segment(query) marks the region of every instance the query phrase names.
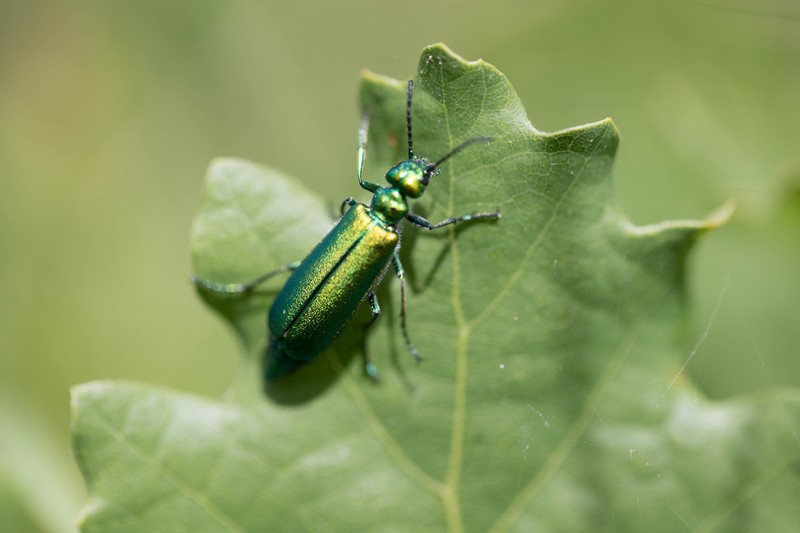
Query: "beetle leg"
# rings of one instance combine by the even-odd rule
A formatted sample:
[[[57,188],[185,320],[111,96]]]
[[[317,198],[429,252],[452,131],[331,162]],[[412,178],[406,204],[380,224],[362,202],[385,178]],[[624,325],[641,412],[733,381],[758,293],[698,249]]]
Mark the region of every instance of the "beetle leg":
[[[364,164],[366,156],[370,115],[369,111],[366,111],[362,116],[358,134],[359,136],[359,143],[357,155],[357,178],[360,186],[364,189],[374,193],[380,186],[374,183],[363,180],[362,176]]]
[[[346,211],[345,207],[350,208],[357,204],[358,202],[352,197],[347,197],[342,203],[340,207],[340,217],[343,217],[346,212]]]
[[[400,315],[401,321],[401,328],[408,350],[415,359],[418,364],[421,360],[421,356],[412,342],[407,328],[406,317],[407,302],[404,269],[400,260],[399,252],[399,248],[394,251],[392,258],[392,262],[397,275],[400,281],[401,295],[401,311]]]
[[[232,294],[238,294],[250,292],[259,285],[278,274],[294,271],[301,263],[298,261],[283,266],[275,270],[268,272],[249,282],[245,283],[222,283],[209,280],[196,275],[192,276],[191,281],[196,285],[207,291],[215,293]]]
[[[363,342],[362,350],[364,361],[364,368],[367,375],[375,381],[379,381],[379,378],[376,366],[370,357],[368,351],[366,344],[366,331],[377,319],[381,315],[381,310],[376,293],[372,289],[367,296],[368,301],[372,315],[372,319],[363,326],[362,344]]]
[[[433,230],[452,224],[459,222],[464,222],[482,219],[497,219],[501,218],[501,214],[499,210],[493,213],[476,213],[455,217],[448,218],[436,224],[433,224],[426,219],[418,215],[411,213],[409,213],[406,217],[410,222],[419,227],[428,230]]]

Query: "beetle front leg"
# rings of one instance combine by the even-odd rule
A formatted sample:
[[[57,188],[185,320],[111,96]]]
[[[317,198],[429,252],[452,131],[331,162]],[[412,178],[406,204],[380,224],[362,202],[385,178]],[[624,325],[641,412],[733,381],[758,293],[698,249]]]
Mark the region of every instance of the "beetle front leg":
[[[423,229],[430,230],[436,229],[459,222],[466,222],[475,220],[488,219],[496,220],[501,218],[501,214],[499,210],[493,213],[476,213],[455,217],[448,218],[436,224],[433,224],[426,219],[418,215],[410,213],[405,217],[413,224]]]
[[[362,116],[358,134],[357,171],[357,178],[360,186],[367,191],[374,193],[380,186],[377,184],[366,181],[362,178],[364,164],[366,156],[368,139],[368,133],[370,118],[370,114],[368,110]]]

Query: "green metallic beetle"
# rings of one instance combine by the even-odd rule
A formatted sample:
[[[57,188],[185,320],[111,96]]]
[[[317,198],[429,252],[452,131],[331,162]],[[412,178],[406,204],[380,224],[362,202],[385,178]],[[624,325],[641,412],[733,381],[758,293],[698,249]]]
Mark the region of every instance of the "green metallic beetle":
[[[500,213],[478,213],[446,219],[436,224],[410,212],[407,199],[420,197],[442,163],[468,146],[480,142],[491,142],[487,137],[472,138],[460,144],[435,163],[414,154],[412,147],[412,108],[413,82],[409,80],[406,110],[408,142],[408,158],[389,169],[385,176],[390,186],[384,187],[362,180],[362,173],[367,149],[368,113],[364,114],[359,131],[358,165],[357,174],[359,185],[374,194],[370,206],[356,202],[351,196],[342,203],[340,220],[302,262],[292,263],[245,284],[220,283],[193,276],[194,283],[208,291],[232,294],[248,292],[276,274],[293,271],[269,311],[268,323],[270,338],[267,353],[266,380],[272,381],[292,373],[312,360],[327,348],[342,331],[366,295],[373,315],[366,329],[381,313],[375,290],[391,263],[400,281],[401,293],[401,329],[409,351],[417,361],[422,360],[408,333],[406,323],[406,296],[404,272],[399,256],[400,242],[398,226],[404,219],[421,228],[431,230],[459,222],[481,219],[500,219]],[[365,370],[372,378],[378,378],[375,366],[365,354]]]

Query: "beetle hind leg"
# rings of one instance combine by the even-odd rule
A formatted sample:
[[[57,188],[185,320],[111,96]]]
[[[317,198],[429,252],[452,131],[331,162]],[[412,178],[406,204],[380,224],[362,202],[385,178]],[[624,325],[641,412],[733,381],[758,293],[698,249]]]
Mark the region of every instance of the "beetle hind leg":
[[[290,263],[272,271],[266,273],[246,283],[223,283],[210,280],[196,275],[192,275],[191,280],[197,286],[209,292],[224,294],[239,294],[251,292],[259,285],[278,274],[294,271],[300,264],[299,260],[296,262]]]

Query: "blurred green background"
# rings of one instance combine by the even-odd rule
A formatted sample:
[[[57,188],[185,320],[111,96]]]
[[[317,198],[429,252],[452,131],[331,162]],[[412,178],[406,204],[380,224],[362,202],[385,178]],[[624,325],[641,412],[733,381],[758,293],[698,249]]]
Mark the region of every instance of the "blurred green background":
[[[69,449],[69,386],[94,379],[142,380],[214,397],[223,393],[237,366],[237,348],[230,332],[200,303],[189,283],[188,232],[199,201],[204,171],[213,156],[239,156],[267,164],[299,178],[335,203],[354,193],[358,74],[364,68],[402,79],[414,74],[420,50],[440,40],[467,59],[484,58],[502,70],[514,85],[537,129],[552,131],[612,116],[623,135],[615,173],[619,207],[637,224],[704,216],[732,197],[738,206],[730,225],[702,240],[691,258],[690,295],[692,306],[685,348],[689,369],[707,394],[718,399],[780,385],[800,386],[800,6],[794,0],[620,1],[559,0],[527,1],[262,2],[242,0],[71,2],[4,0],[0,3],[0,527],[5,531],[69,531],[86,494]]]

